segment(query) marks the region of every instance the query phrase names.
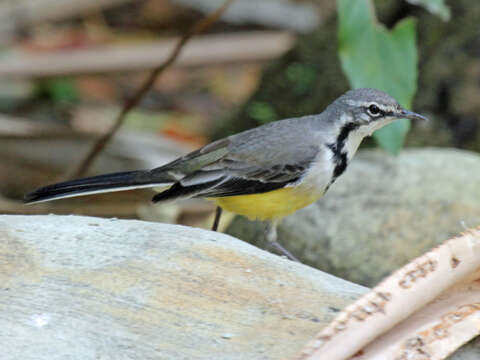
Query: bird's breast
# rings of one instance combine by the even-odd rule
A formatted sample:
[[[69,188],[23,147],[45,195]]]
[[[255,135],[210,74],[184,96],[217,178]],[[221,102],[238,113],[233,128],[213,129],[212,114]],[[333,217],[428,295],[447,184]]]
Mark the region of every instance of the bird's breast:
[[[312,163],[306,174],[302,178],[295,186],[300,190],[319,194],[323,195],[330,184],[337,164],[334,162],[334,154],[329,151],[321,151],[317,157]]]

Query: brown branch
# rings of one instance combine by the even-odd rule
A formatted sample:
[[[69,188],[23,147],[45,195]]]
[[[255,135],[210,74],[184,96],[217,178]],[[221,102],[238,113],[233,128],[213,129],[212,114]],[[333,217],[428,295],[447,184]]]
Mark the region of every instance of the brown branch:
[[[94,47],[65,52],[55,52],[35,55],[34,60],[29,53],[15,53],[2,55],[0,63],[0,80],[18,79],[45,78],[56,76],[75,76],[89,74],[102,74],[126,72],[150,71],[169,57],[179,37],[168,39],[161,39],[144,44],[129,44],[113,46]],[[269,60],[277,57],[284,53],[292,47],[294,40],[292,33],[262,30],[204,35],[191,38],[187,46],[172,66],[181,67],[195,67],[214,64],[256,62]]]
[[[144,83],[142,84],[133,97],[126,101],[124,106],[118,115],[111,129],[104,135],[97,140],[85,157],[75,169],[68,174],[67,178],[74,178],[82,176],[118,130],[122,125],[128,113],[138,104],[153,85],[160,74],[164,72],[167,68],[173,64],[184,47],[191,38],[196,35],[203,32],[219,19],[224,12],[232,2],[234,0],[226,0],[222,6],[202,19],[193,26],[185,35],[180,38],[172,52],[166,60],[152,71]]]

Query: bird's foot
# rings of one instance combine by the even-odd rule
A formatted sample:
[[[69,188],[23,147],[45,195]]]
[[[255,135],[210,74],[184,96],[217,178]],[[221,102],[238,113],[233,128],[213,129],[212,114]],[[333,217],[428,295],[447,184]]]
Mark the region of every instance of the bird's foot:
[[[278,251],[284,256],[290,260],[301,263],[300,262],[300,261],[281,245],[277,242],[277,222],[273,221],[275,222],[267,223],[266,227],[265,236],[269,243]]]
[[[301,263],[300,262],[300,261],[286,249],[276,241],[271,241],[270,244],[276,249],[284,256],[290,260],[293,261]]]

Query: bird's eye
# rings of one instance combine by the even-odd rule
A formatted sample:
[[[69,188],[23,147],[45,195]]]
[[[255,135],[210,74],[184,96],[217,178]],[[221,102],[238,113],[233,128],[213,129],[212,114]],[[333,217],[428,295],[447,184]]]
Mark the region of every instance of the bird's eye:
[[[377,105],[373,104],[372,104],[368,107],[368,111],[371,115],[376,116],[378,116],[381,112],[381,111]]]

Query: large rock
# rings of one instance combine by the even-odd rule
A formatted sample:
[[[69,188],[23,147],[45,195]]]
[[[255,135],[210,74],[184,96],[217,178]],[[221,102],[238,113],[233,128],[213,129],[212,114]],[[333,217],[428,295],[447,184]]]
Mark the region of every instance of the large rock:
[[[459,150],[437,149],[405,150],[396,158],[380,151],[364,151],[357,155],[344,175],[338,179],[325,196],[316,203],[285,219],[279,229],[279,240],[303,262],[335,275],[366,286],[372,286],[391,272],[437,244],[464,230],[464,226],[474,227],[480,225],[480,157],[473,153]],[[249,222],[238,216],[227,231],[237,237],[263,246],[262,224]]]
[[[133,221],[55,215],[49,216],[0,216],[0,359],[5,360],[71,359],[75,360],[118,359],[276,359],[292,357],[345,305],[364,293],[366,289],[297,263],[288,261],[223,234],[179,226]]]

